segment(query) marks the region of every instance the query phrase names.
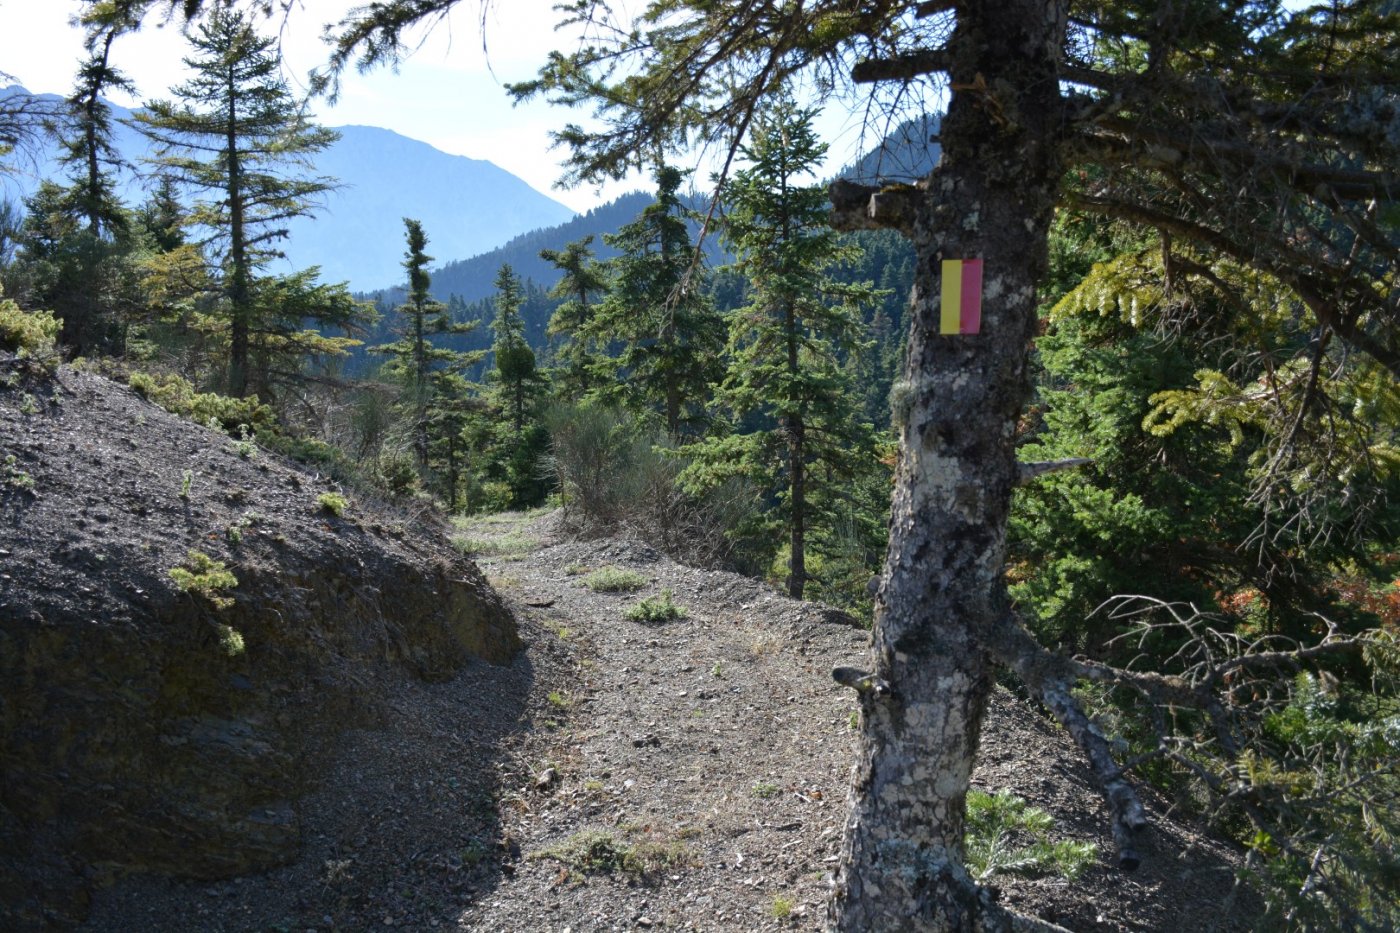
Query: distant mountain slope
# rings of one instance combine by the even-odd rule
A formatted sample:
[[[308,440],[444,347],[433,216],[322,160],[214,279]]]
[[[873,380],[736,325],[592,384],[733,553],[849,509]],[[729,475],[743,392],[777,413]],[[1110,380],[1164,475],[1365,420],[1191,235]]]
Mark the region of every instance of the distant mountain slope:
[[[653,200],[652,194],[633,192],[563,223],[518,235],[503,245],[484,253],[448,263],[432,272],[432,291],[442,301],[453,295],[470,302],[492,295],[494,291],[493,280],[502,264],[509,264],[518,276],[549,288],[558,280],[558,271],[538,255],[541,249],[560,250],[567,244],[591,234],[595,237],[593,249],[599,259],[612,257],[617,253],[603,243],[602,235],[614,233],[622,226],[634,220]],[[441,256],[448,251],[434,239],[430,246],[435,255]]]
[[[534,190],[524,181],[492,163],[444,153],[427,144],[381,128],[362,126],[336,127],[342,138],[317,158],[317,171],[340,179],[343,188],[327,196],[324,210],[313,218],[301,218],[289,225],[291,235],[285,250],[296,266],[321,265],[328,280],[348,280],[354,288],[380,287],[403,279],[404,217],[419,219],[430,239],[429,252],[441,258],[485,253],[515,235],[564,222],[575,215],[572,210]]]
[[[494,295],[493,279],[501,265],[507,262],[518,275],[548,290],[560,277],[552,265],[539,258],[540,249],[560,250],[568,243],[590,234],[595,236],[593,248],[599,260],[616,254],[603,243],[602,235],[616,232],[621,226],[634,220],[653,199],[649,193],[633,192],[558,226],[527,232],[486,253],[447,263],[432,272],[432,291],[439,300],[448,301],[453,295],[469,303]],[[936,139],[941,117],[931,114],[907,120],[885,137],[880,145],[840,171],[838,176],[868,183],[891,181],[913,181],[928,174],[936,164],[942,152]],[[706,256],[713,265],[729,262],[717,236],[706,240]],[[386,299],[395,304],[402,296],[386,288]],[[448,251],[434,242],[433,253],[440,258]]]
[[[403,216],[419,219],[430,237],[432,252],[441,259],[481,254],[521,233],[561,223],[574,215],[572,211],[491,162],[452,155],[386,129],[362,126],[336,127],[342,138],[318,157],[314,172],[338,178],[342,188],[326,197],[323,208],[312,217],[296,219],[289,225],[290,237],[278,245],[288,256],[290,269],[321,265],[325,281],[348,281],[354,289],[380,288],[402,279]],[[17,201],[36,190],[41,179],[60,176],[56,144],[15,166],[20,171],[0,176],[0,197]],[[151,152],[146,138],[119,123],[115,139],[122,156],[137,165]],[[146,197],[142,180],[134,175],[122,178],[122,194],[133,207]],[[112,105],[115,120],[129,120],[132,111]],[[0,90],[0,96],[29,93],[16,85]],[[57,95],[36,95],[50,102],[59,102]]]
[[[941,147],[937,140],[942,118],[936,114],[926,114],[906,121],[885,137],[880,146],[866,153],[854,163],[845,167],[838,173],[840,177],[870,184],[878,182],[913,182],[929,174],[936,165],[941,155]]]

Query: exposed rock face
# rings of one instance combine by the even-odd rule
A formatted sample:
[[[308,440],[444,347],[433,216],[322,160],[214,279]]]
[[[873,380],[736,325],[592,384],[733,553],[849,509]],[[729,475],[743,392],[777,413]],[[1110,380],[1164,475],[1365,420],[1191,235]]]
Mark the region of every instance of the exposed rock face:
[[[378,718],[378,687],[398,677],[447,678],[473,658],[506,663],[520,647],[513,618],[473,565],[450,550],[437,528],[414,529],[353,502],[340,518],[317,503],[332,485],[267,453],[242,451],[227,436],[181,421],[109,380],[64,369],[51,378],[0,355],[0,929],[28,929],[80,921],[91,886],[124,871],[151,870],[212,879],[264,868],[291,859],[300,843],[296,800],[315,781],[339,731]],[[226,564],[238,582],[230,588],[179,587],[169,570],[190,563],[191,548]]]

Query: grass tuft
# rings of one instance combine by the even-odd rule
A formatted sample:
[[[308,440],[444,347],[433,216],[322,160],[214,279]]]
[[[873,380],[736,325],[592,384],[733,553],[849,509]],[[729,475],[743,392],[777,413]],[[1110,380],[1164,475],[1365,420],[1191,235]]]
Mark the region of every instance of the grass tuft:
[[[594,592],[628,592],[640,589],[649,582],[649,578],[645,575],[633,570],[611,566],[607,566],[594,571],[584,578],[585,585]]]
[[[639,876],[658,870],[675,868],[691,864],[693,860],[686,848],[678,842],[662,843],[646,840],[631,842],[607,830],[590,828],[579,831],[556,845],[530,854],[531,859],[552,859],[583,875],[621,873]]]
[[[480,537],[465,535],[454,536],[450,539],[453,546],[463,555],[469,557],[520,557],[539,547],[539,542],[535,539],[519,533],[512,533],[498,537]]]

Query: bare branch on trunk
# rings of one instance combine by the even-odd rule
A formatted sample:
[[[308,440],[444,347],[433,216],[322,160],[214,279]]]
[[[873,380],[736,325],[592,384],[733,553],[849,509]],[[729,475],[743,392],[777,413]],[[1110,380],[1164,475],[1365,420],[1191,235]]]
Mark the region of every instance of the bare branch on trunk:
[[[1134,843],[1136,834],[1148,825],[1147,814],[1135,791],[1112,756],[1107,741],[1097,727],[1082,710],[1072,694],[1077,672],[1073,663],[1047,650],[1015,619],[1008,616],[1003,619],[995,636],[987,641],[994,656],[1018,675],[1070,734],[1087,759],[1096,782],[1109,807],[1119,867],[1127,871],[1135,870],[1142,861]]]
[[[1024,485],[1044,475],[1051,473],[1087,465],[1095,461],[1090,458],[1069,458],[1060,460],[1031,462],[1023,462],[1019,464],[1018,484]]]
[[[927,197],[927,193],[917,186],[899,184],[880,187],[862,185],[839,178],[828,189],[832,205],[831,224],[836,229],[846,231],[864,229],[895,229],[907,235],[911,233],[920,203]]]

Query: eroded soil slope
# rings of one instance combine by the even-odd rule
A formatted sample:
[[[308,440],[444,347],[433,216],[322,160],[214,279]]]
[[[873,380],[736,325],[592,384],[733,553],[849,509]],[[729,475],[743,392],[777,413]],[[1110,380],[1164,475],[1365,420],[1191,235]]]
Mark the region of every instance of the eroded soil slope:
[[[299,798],[314,787],[346,726],[374,726],[388,715],[380,695],[404,682],[447,680],[475,658],[510,664],[520,648],[513,618],[473,565],[451,550],[438,528],[423,529],[353,501],[338,516],[321,496],[337,491],[326,479],[170,415],[115,382],[62,367],[55,374],[0,353],[0,929],[36,929],[80,921],[93,890],[132,871],[156,871],[212,880],[262,869],[296,858],[305,833]]]

